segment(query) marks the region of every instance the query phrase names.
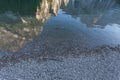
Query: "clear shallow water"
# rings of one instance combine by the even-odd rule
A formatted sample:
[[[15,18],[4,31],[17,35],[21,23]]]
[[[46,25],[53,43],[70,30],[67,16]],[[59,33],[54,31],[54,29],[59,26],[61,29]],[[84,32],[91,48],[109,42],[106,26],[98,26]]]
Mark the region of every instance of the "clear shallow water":
[[[0,47],[1,51],[20,52],[18,51],[25,50],[26,50],[27,47],[27,51],[32,52],[32,49],[36,49],[37,51],[41,51],[43,50],[39,47],[45,47],[44,48],[43,52],[47,50],[48,50],[49,53],[54,48],[62,48],[62,50],[66,48],[68,49],[75,48],[83,49],[84,48],[90,48],[98,46],[107,45],[115,46],[120,44],[120,35],[119,37],[120,31],[120,18],[119,14],[120,12],[119,3],[114,0],[105,1],[103,0],[94,0],[88,1],[88,3],[84,2],[84,0],[54,0],[50,2],[51,1],[45,0],[38,0],[34,1],[30,0],[32,1],[0,1]],[[34,45],[30,45],[34,43],[37,47],[35,47]],[[53,54],[55,52],[53,51],[52,51]]]

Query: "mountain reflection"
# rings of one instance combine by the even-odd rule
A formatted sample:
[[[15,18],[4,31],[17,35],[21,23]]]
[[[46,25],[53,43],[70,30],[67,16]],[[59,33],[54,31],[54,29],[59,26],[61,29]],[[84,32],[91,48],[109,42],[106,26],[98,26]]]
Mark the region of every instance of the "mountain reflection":
[[[102,26],[103,27],[110,23],[116,23],[120,24],[119,19],[120,21],[120,15],[119,17],[120,10],[118,9],[117,8],[117,0],[70,0],[68,5],[66,5],[68,6],[62,9],[67,13],[65,14],[69,14],[71,15],[75,18],[80,18],[81,22],[82,22],[88,26],[86,27],[92,27],[96,25]]]
[[[68,0],[36,0],[1,0],[0,3],[0,48],[6,51],[16,52],[17,51],[23,47],[27,42],[31,41],[37,37],[42,32],[43,26],[46,21],[52,14],[57,15],[58,11],[59,10],[61,5],[66,5],[68,1]]]
[[[99,25],[104,27],[106,25],[110,23],[116,23],[120,24],[120,15],[119,17],[120,10],[116,8],[116,4],[117,4],[115,0],[1,0],[0,3],[0,49],[5,49],[3,50],[15,52],[22,48],[27,42],[34,40],[37,36],[41,34],[43,27],[45,23],[52,15],[57,16],[60,9],[61,8],[63,12],[72,16],[75,18],[79,18],[81,21],[83,23],[87,25],[87,27],[92,27],[95,25]]]

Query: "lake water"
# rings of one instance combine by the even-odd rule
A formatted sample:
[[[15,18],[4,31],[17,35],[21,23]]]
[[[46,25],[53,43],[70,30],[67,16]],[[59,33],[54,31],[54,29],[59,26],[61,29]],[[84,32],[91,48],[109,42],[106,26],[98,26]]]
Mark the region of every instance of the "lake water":
[[[120,11],[119,2],[114,0],[62,0],[12,0],[1,0],[0,3],[0,51],[3,52],[27,52],[32,53],[30,52],[36,53],[34,52],[53,53],[64,53],[68,52],[72,50],[73,52],[77,49],[80,50],[88,48],[93,48],[97,46],[109,45],[110,46],[115,46],[120,44],[120,14],[119,16]]]

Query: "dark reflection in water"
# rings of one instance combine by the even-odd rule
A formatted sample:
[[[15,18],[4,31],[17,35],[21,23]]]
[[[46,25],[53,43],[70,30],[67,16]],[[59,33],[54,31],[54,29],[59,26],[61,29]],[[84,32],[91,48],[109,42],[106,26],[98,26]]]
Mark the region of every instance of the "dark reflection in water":
[[[66,5],[64,0],[62,3],[62,0],[58,1],[50,0],[52,1],[46,0],[11,0],[1,0],[0,3],[0,48],[5,50],[15,52],[23,47],[27,42],[31,41],[37,37],[41,32],[44,24],[46,21],[52,14],[57,15],[58,11],[60,8],[61,4]]]
[[[32,41],[39,35],[41,34],[44,25],[46,27],[45,28],[42,35],[48,39],[49,41],[49,37],[53,41],[51,43],[57,40],[60,44],[59,39],[63,39],[63,40],[67,39],[71,39],[75,38],[72,36],[76,35],[79,39],[81,42],[79,44],[85,43],[82,41],[86,41],[86,46],[88,42],[91,46],[94,42],[97,43],[101,40],[103,40],[102,42],[106,43],[107,41],[112,40],[113,43],[115,41],[111,39],[115,39],[118,43],[120,39],[118,36],[119,32],[118,33],[115,29],[119,29],[115,27],[120,25],[120,17],[119,15],[120,11],[117,2],[114,0],[86,0],[37,0],[1,0],[0,3],[0,48],[3,50],[15,52],[21,49],[27,42]],[[104,31],[98,30],[92,30],[94,29],[89,30],[89,29],[85,27],[96,27],[105,28],[106,26],[110,26],[114,27],[115,26],[114,31],[113,28],[111,28],[105,29],[105,31],[109,30],[114,33],[115,36],[109,36],[104,42],[103,38],[108,35],[112,35],[110,34],[112,33],[106,32],[109,33],[104,35]],[[101,36],[98,40],[96,36]],[[91,39],[92,41],[93,39],[92,43],[89,43]],[[107,25],[110,24],[112,25]]]
[[[40,2],[39,0],[16,0],[10,1],[12,0],[1,0],[0,3],[0,13],[6,12],[7,11],[11,11],[15,13],[19,13],[21,15],[28,15],[26,16],[31,15],[35,15],[37,5],[38,6]]]

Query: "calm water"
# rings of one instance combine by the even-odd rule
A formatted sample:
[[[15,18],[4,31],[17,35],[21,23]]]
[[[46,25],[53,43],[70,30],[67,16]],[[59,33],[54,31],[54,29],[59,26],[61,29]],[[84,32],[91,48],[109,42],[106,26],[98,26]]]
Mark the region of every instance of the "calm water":
[[[51,50],[56,48],[60,50],[67,49],[77,48],[81,49],[88,48],[92,48],[97,46],[108,45],[112,46],[119,45],[120,43],[120,14],[119,16],[120,11],[119,2],[114,0],[86,0],[74,0],[25,0],[1,0],[0,3],[0,50],[2,51],[13,52],[17,52],[21,51],[26,50],[30,52],[35,50],[39,52],[40,51],[44,51],[48,50],[48,52],[52,52],[51,51]],[[53,51],[52,51],[53,54],[55,52]]]

